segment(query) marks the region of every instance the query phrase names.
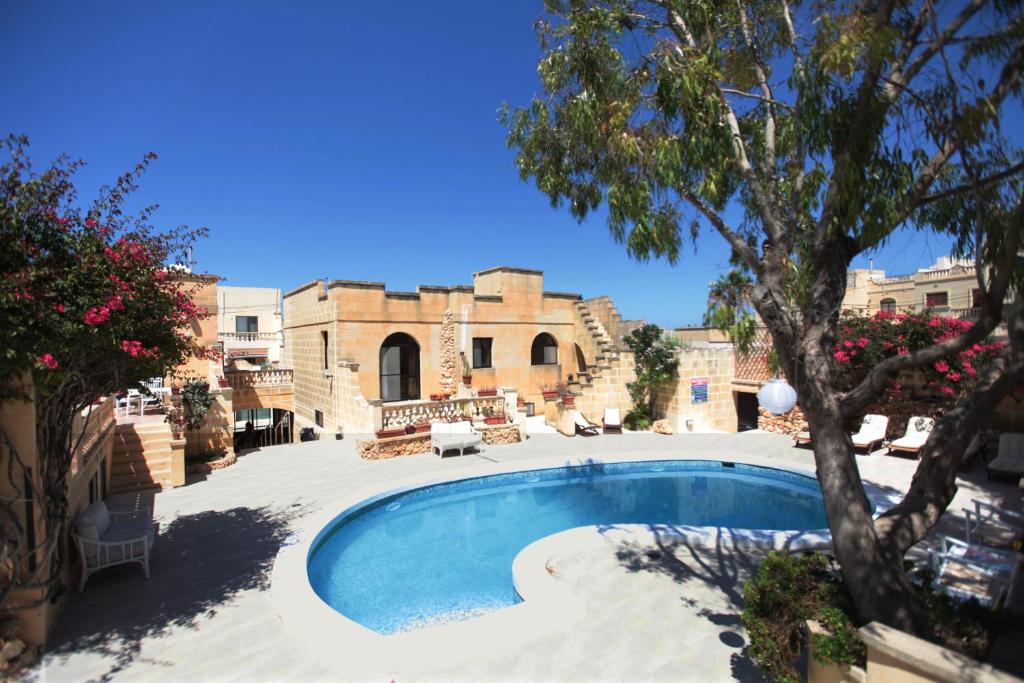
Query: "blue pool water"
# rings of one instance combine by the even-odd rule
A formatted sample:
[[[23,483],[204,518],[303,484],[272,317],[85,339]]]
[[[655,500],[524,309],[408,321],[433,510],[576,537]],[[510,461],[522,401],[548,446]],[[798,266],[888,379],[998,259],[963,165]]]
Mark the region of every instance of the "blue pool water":
[[[543,537],[578,526],[628,524],[652,524],[710,526],[740,529],[802,530],[827,528],[819,487],[813,478],[773,469],[708,461],[659,461],[651,462],[572,466],[469,479],[411,490],[381,499],[335,519],[319,536],[308,556],[308,575],[314,591],[340,614],[382,634],[471,617],[518,602],[511,571],[513,559],[524,547]]]

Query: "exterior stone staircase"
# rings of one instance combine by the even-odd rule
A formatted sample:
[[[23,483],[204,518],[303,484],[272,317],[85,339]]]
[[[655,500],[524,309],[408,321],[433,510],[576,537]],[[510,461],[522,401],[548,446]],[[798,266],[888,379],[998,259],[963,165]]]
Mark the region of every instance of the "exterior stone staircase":
[[[580,301],[575,304],[577,315],[577,340],[587,359],[587,371],[577,373],[581,390],[576,399],[576,405],[591,420],[600,420],[605,408],[619,408],[623,414],[630,409],[632,404],[625,385],[634,378],[632,353],[623,349],[607,330],[598,315],[592,312],[588,301]],[[617,315],[611,302],[607,299],[606,306]],[[605,306],[606,297],[602,297],[600,301]]]
[[[170,487],[174,484],[172,436],[169,426],[164,422],[139,424],[127,423],[117,425],[115,434],[110,476],[110,494],[134,492],[154,488]]]

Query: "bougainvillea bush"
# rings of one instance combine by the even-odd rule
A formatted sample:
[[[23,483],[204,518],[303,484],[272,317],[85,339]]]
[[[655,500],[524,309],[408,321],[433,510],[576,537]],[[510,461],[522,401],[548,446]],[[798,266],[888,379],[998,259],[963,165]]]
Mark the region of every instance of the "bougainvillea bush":
[[[124,206],[152,155],[108,187],[90,204],[79,203],[72,180],[79,163],[63,157],[41,173],[34,173],[27,158],[27,140],[11,136],[0,143],[6,158],[0,169],[0,319],[0,400],[24,400],[29,394],[24,380],[31,377],[36,415],[36,458],[32,492],[44,511],[46,532],[35,548],[27,548],[18,515],[10,508],[0,519],[0,558],[13,558],[7,569],[15,573],[5,590],[21,585],[56,589],[63,561],[60,539],[67,521],[67,475],[75,445],[71,428],[73,416],[106,395],[136,386],[146,378],[162,375],[191,356],[206,354],[187,332],[188,323],[204,313],[193,304],[191,291],[180,281],[173,266],[202,230],[157,231],[149,222],[154,206],[130,216]],[[25,479],[18,470],[28,468],[24,455],[12,450],[3,470],[15,484]],[[25,557],[34,551],[41,560],[32,575],[19,575]]]
[[[838,339],[833,354],[839,374],[840,384],[844,390],[854,387],[870,369],[886,358],[910,353],[964,333],[972,325],[971,321],[938,316],[926,311],[918,313],[897,313],[882,311],[870,316],[845,311],[840,318]],[[974,345],[960,352],[922,368],[926,385],[942,403],[952,403],[972,390],[978,374],[1003,348],[1003,343],[989,340]],[[887,397],[894,398],[905,394],[909,388],[898,380],[890,383]]]

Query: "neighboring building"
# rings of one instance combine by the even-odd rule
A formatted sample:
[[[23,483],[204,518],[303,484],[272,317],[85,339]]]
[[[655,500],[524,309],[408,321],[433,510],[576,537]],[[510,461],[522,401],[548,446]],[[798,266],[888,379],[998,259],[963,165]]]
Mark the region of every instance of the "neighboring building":
[[[888,311],[913,312],[929,309],[941,315],[970,318],[977,315],[979,291],[975,266],[972,261],[954,260],[943,256],[931,267],[919,270],[913,274],[887,277],[884,271],[869,269],[850,269],[847,275],[847,289],[842,308],[872,314],[882,310]]]
[[[283,337],[280,298],[280,290],[272,288],[218,286],[216,292],[218,307],[217,323],[218,339],[222,343],[226,362],[243,359],[254,365],[278,365],[282,359]]]
[[[577,293],[544,292],[541,271],[500,266],[473,274],[473,286],[419,286],[416,292],[387,292],[384,283],[337,280],[312,281],[284,295],[285,365],[294,368],[296,421],[319,430],[367,432],[380,428],[382,411],[443,392],[441,330],[446,310],[455,318],[455,355],[465,357],[472,367],[472,387],[508,387],[541,408],[541,386],[566,380],[569,374],[582,375],[582,395],[576,403],[588,414],[599,418],[604,407],[630,408],[625,383],[631,376],[630,360],[604,329],[621,321],[607,297],[584,302]],[[455,381],[463,374],[461,359],[456,358]]]

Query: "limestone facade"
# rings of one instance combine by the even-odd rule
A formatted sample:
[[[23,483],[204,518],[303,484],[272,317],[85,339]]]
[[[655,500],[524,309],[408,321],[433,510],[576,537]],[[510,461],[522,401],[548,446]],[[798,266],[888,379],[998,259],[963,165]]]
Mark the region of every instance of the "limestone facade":
[[[679,353],[679,365],[673,383],[659,392],[655,402],[655,417],[664,417],[677,433],[713,431],[737,432],[738,417],[733,382],[735,374],[735,355],[731,345],[681,349]]]
[[[455,354],[474,360],[474,338],[487,345],[490,359],[472,369],[471,390],[487,387],[514,387],[524,399],[541,407],[541,385],[557,383],[578,372],[577,328],[580,323],[579,295],[544,291],[542,272],[505,266],[474,273],[472,286],[419,286],[416,292],[389,292],[383,282],[314,281],[284,294],[285,365],[294,369],[296,421],[325,432],[343,431],[361,433],[369,432],[364,404],[372,406],[383,402],[381,370],[382,347],[391,335],[408,335],[414,344],[418,373],[403,373],[402,386],[410,400],[452,390],[441,381],[446,372],[441,333],[446,310],[453,316]],[[541,334],[550,335],[556,350],[541,364],[533,364],[532,347]],[[592,358],[584,358],[584,366],[600,362],[596,347],[590,347]],[[455,376],[461,378],[462,360],[456,361]],[[416,374],[416,382],[409,380],[407,374]],[[462,396],[470,389],[461,387]]]
[[[275,288],[220,286],[216,287],[217,305],[217,326],[218,340],[223,346],[226,359],[244,358],[254,363],[276,365],[281,362],[283,343],[282,320],[280,304],[280,290]]]

